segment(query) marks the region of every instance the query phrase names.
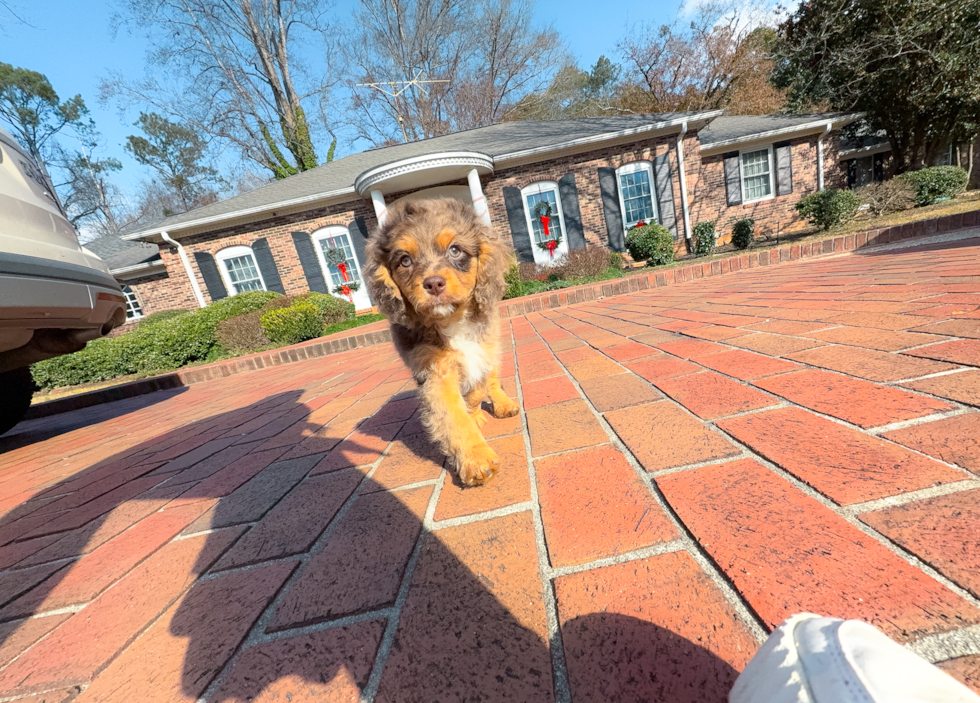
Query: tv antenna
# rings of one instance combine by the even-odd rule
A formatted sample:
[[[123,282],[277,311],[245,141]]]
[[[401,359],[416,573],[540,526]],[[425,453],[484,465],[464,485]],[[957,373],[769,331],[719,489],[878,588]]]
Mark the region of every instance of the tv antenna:
[[[414,86],[424,93],[428,94],[424,84],[450,83],[448,79],[433,80],[425,79],[421,69],[416,69],[412,79],[405,81],[391,81],[356,84],[356,87],[369,87],[391,97],[394,104],[397,119],[401,128],[405,144],[410,141],[408,137],[404,122],[398,103],[398,98],[409,89]]]

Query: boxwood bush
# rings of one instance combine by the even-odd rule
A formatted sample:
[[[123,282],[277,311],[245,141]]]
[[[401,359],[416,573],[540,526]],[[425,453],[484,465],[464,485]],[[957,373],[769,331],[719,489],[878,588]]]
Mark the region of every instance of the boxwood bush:
[[[324,328],[321,310],[315,305],[308,302],[300,302],[288,307],[268,311],[262,314],[261,319],[262,328],[266,336],[272,344],[283,345],[293,344],[319,337]]]
[[[693,245],[694,249],[693,253],[697,256],[705,256],[711,253],[715,246],[717,239],[714,222],[700,222],[695,225],[693,229]]]
[[[812,224],[827,230],[847,223],[856,215],[861,203],[859,197],[852,190],[829,189],[809,195],[803,198],[796,204],[796,208],[802,217]]]
[[[965,169],[955,166],[938,166],[905,173],[898,177],[909,183],[915,191],[916,204],[920,206],[930,205],[940,200],[954,198],[967,187],[968,175]]]
[[[669,230],[661,225],[657,224],[648,224],[632,228],[627,234],[625,244],[632,258],[638,261],[646,261],[648,265],[661,265],[671,263],[674,259],[674,240]]]
[[[753,239],[755,222],[753,218],[744,218],[735,222],[732,229],[731,243],[738,249],[747,249],[750,245]]]

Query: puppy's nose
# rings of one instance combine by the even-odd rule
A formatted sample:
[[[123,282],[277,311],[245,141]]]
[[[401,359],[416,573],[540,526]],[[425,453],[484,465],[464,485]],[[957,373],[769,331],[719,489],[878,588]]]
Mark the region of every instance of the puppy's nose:
[[[444,290],[446,286],[446,279],[441,276],[429,276],[423,280],[423,287],[430,295],[439,296]]]

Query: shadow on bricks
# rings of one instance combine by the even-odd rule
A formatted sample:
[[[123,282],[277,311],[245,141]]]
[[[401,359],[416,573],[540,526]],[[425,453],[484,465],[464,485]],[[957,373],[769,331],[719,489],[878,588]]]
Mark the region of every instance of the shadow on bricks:
[[[363,694],[378,701],[482,700],[487,701],[552,701],[555,697],[545,602],[530,511],[523,510],[480,522],[428,531],[423,527],[443,461],[422,432],[411,392],[399,394],[349,428],[350,433],[330,439],[299,400],[299,391],[272,395],[250,405],[165,431],[133,426],[142,441],[49,485],[6,510],[0,529],[0,698],[45,693],[45,700],[110,703],[128,701],[295,701],[354,700]],[[729,664],[690,640],[648,622],[622,614],[586,612],[562,622],[562,639],[572,700],[723,701],[737,673]],[[59,428],[66,432],[108,412],[128,412],[153,401],[145,397],[93,409]],[[36,479],[28,468],[0,474],[8,500]],[[31,445],[30,433],[0,439],[0,451]]]

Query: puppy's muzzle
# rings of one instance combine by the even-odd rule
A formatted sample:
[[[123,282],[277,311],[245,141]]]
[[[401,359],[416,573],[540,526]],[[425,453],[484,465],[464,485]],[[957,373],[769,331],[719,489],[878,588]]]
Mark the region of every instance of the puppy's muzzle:
[[[438,298],[444,291],[446,287],[446,280],[444,277],[435,275],[424,278],[422,286],[428,294]]]

